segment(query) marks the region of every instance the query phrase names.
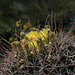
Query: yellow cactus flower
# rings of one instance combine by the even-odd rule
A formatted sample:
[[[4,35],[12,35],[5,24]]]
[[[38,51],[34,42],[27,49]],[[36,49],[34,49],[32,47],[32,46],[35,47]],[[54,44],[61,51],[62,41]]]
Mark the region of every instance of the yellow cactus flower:
[[[21,60],[18,62],[21,63]]]
[[[23,25],[23,28],[26,29],[30,26],[32,25],[29,23],[25,23],[27,24]]]
[[[35,34],[34,36],[33,34],[31,37],[32,40],[36,38]]]
[[[41,33],[40,36],[42,40],[45,40],[45,37],[47,39],[48,38],[48,34],[49,28],[45,28],[47,29],[43,29],[39,32]]]
[[[24,34],[26,33],[22,31],[20,34],[22,36],[26,35]]]
[[[41,33],[41,38],[45,37],[47,36],[43,33]]]
[[[16,26],[19,27],[20,26],[21,20],[20,20],[16,22]]]
[[[26,34],[26,36],[27,36],[29,40],[37,40],[39,36],[38,37],[38,32],[36,31],[32,31]]]
[[[24,59],[20,59],[20,61],[24,61]]]
[[[13,41],[13,37],[10,37],[9,40],[10,42]]]
[[[9,40],[11,42],[18,40],[16,39],[18,38],[10,37]]]
[[[25,60],[23,59],[21,59],[20,58],[19,63],[21,63]]]
[[[34,45],[37,49],[38,47],[37,43],[34,39],[34,41],[30,41],[31,46],[34,48]]]

